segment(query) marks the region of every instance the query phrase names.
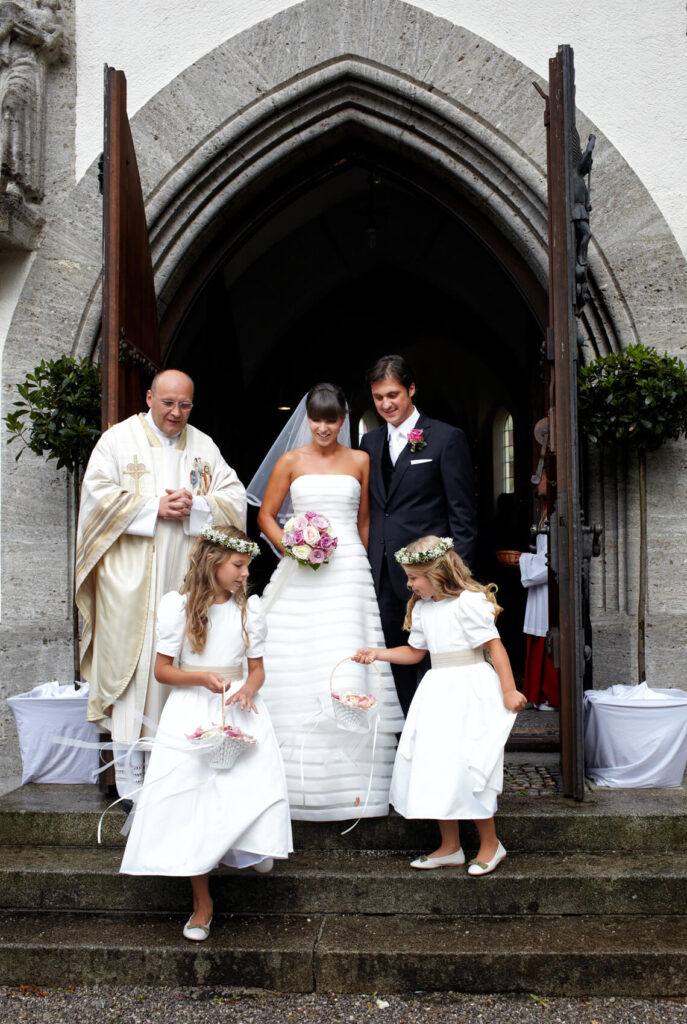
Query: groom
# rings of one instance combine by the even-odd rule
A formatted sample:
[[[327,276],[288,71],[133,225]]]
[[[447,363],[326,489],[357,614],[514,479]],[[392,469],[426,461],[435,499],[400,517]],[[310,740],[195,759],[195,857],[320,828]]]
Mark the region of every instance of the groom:
[[[407,644],[408,636],[402,628],[409,593],[406,574],[393,556],[397,550],[419,537],[432,534],[452,537],[456,551],[469,566],[472,562],[477,534],[471,458],[466,437],[461,430],[424,416],[414,406],[415,383],[411,369],[401,355],[387,355],[378,359],[367,375],[376,409],[387,424],[363,436],[360,447],[370,455],[370,512],[369,557],[378,600],[382,625],[387,648]],[[406,715],[418,682],[416,666],[394,666],[392,670],[402,710]]]

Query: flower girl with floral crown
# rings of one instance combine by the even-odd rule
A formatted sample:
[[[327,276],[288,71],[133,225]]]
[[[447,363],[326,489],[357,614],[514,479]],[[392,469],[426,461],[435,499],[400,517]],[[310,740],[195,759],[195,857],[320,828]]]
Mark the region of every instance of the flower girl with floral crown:
[[[191,552],[189,569],[180,592],[164,594],[158,609],[156,680],[173,688],[162,713],[146,778],[134,809],[133,822],[120,870],[125,874],[189,876],[193,895],[193,913],[183,930],[184,937],[198,942],[208,938],[213,910],[208,873],[220,863],[239,868],[252,866],[261,871],[270,870],[273,858],[286,858],[292,850],[289,808],[283,764],[267,709],[258,692],[264,681],[262,654],[267,631],[259,597],[247,597],[246,586],[250,562],[260,549],[239,529],[204,526]],[[227,734],[243,752],[230,769],[213,767],[213,756]]]
[[[408,604],[404,627],[409,633],[408,645],[389,649],[361,648],[353,659],[367,664],[377,660],[406,665],[418,664],[429,650],[433,664],[420,683],[411,704],[396,755],[389,800],[405,818],[436,818],[442,842],[434,852],[410,862],[412,867],[424,870],[465,864],[459,833],[459,819],[474,819],[480,836],[480,849],[467,870],[474,877],[492,872],[507,854],[496,834],[494,819],[497,797],[502,790],[504,745],[525,698],[516,688],[509,661],[494,622],[500,610],[495,598],[495,586],[478,584],[453,548],[452,539],[427,536],[396,552],[396,560],[404,567],[413,596]]]

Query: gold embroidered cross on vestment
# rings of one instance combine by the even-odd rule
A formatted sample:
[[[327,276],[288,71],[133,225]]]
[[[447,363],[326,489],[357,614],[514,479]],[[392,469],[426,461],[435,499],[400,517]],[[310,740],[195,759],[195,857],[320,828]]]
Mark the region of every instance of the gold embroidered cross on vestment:
[[[150,470],[146,468],[144,464],[138,462],[138,456],[134,454],[133,459],[133,463],[129,463],[124,471],[124,474],[133,476],[135,481],[135,495],[140,496],[140,478],[142,475],[150,473]]]

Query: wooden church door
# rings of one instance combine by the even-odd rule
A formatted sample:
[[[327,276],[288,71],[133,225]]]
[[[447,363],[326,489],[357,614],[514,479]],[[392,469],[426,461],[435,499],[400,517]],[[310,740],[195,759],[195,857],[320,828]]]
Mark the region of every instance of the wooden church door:
[[[547,458],[550,568],[549,575],[550,637],[553,660],[560,670],[560,718],[561,762],[564,793],[582,801],[584,792],[583,695],[585,664],[592,651],[585,644],[585,625],[588,620],[585,585],[589,560],[600,530],[585,527],[581,496],[581,473],[577,415],[578,319],[588,298],[587,277],[587,251],[591,235],[589,223],[589,182],[595,138],[592,134],[583,153],[575,121],[575,94],[573,52],[570,46],[561,46],[549,65],[549,88],[545,116],[547,139],[549,283],[549,325],[547,333],[547,368],[549,439]]]
[[[131,132],[126,110],[126,80],[123,72],[105,66],[105,106],[102,186],[103,192],[103,267],[101,364],[103,381],[102,414],[103,429],[145,408],[145,392],[150,380],[160,366],[160,345],[153,272],[143,198]]]

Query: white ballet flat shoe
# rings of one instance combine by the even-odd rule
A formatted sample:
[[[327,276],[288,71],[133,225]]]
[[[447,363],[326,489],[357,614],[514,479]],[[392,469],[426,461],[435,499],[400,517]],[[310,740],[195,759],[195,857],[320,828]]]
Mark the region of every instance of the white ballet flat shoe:
[[[481,876],[493,872],[500,862],[507,856],[507,852],[499,840],[496,852],[490,861],[486,862],[480,862],[476,860],[470,861],[468,868],[468,874],[474,876]]]
[[[206,925],[202,925],[198,924],[194,925],[190,924],[192,918],[187,922],[183,929],[183,936],[187,939],[198,942],[206,940],[209,936],[210,932],[210,928],[212,921],[212,916]]]
[[[462,847],[460,850],[452,854],[439,857],[430,857],[423,855],[410,863],[411,868],[425,870],[429,870],[444,867],[459,866],[465,864],[465,855]]]
[[[261,874],[269,873],[274,868],[274,858],[268,857],[253,865],[252,866],[254,871]]]

